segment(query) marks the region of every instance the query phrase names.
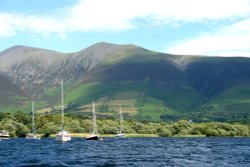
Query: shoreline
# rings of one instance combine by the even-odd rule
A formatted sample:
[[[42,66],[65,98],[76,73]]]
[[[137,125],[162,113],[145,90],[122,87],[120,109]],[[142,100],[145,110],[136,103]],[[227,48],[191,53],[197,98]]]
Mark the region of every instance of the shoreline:
[[[138,134],[132,133],[130,134],[125,134],[126,138],[212,138],[216,137],[223,138],[239,138],[243,137],[246,138],[250,137],[250,136],[209,136],[209,137],[205,135],[178,135],[165,137],[157,135],[158,134]],[[89,134],[89,133],[71,133],[71,137],[80,138],[85,138],[90,135]],[[100,137],[109,138],[114,138],[116,134],[99,134]],[[55,134],[48,136],[54,138],[55,136]],[[42,135],[38,135],[41,136],[42,138]]]
[[[250,136],[215,136],[197,135],[179,135],[164,137],[160,136],[156,134],[125,134],[126,138],[250,138]],[[89,136],[89,134],[87,133],[71,133],[71,137],[74,138],[85,138]],[[117,134],[102,134],[98,136],[102,138],[115,138],[115,135]],[[39,134],[37,134],[38,137],[42,139],[43,138],[55,138],[55,134],[53,134],[48,137],[43,137],[43,135]],[[24,137],[11,137],[6,140],[13,138],[26,138]],[[1,140],[5,140],[7,139],[3,139]]]
[[[161,137],[156,134],[126,134],[124,135],[128,138],[135,138],[139,137],[138,138],[142,137],[147,138],[152,138]],[[90,135],[89,134],[89,133],[71,133],[71,137],[80,137],[85,138]],[[100,137],[104,137],[109,138],[115,137],[116,134],[99,134]],[[53,135],[50,135],[50,137],[55,137],[55,134],[51,134]],[[42,138],[42,135],[41,136]]]

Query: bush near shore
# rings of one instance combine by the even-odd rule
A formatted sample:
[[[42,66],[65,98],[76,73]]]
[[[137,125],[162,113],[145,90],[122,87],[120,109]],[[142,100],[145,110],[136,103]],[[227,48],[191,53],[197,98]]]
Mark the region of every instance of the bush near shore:
[[[192,121],[182,120],[172,123],[168,123],[164,122],[156,123],[151,122],[147,123],[138,122],[134,120],[128,120],[124,122],[125,132],[133,134],[154,134],[163,137],[180,136],[208,136],[206,137],[215,136],[250,136],[250,125],[245,125],[238,123],[223,123],[219,122],[201,123],[193,123]],[[8,130],[12,138],[13,137],[25,137],[31,130],[31,116],[27,114],[22,112],[10,113],[6,113],[2,112],[0,115],[0,130]],[[42,134],[45,136],[49,136],[56,133],[60,130],[61,122],[61,115],[36,115],[36,127],[37,133]],[[92,120],[81,116],[66,114],[65,117],[65,130],[74,133],[90,133],[92,126]],[[99,134],[116,134],[119,130],[119,120],[103,119],[97,121],[98,130]]]

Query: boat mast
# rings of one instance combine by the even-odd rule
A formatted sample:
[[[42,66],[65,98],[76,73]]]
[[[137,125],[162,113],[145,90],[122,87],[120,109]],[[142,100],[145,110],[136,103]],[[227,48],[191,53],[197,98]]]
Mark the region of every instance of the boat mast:
[[[62,121],[61,130],[63,134],[64,126],[64,97],[63,92],[64,94],[63,89],[63,79],[61,82],[61,107]]]
[[[121,105],[119,105],[120,117],[120,132],[123,133],[124,132],[123,119],[122,109]]]
[[[34,101],[32,101],[32,133],[35,134],[36,133],[35,124],[35,119],[34,106]]]
[[[94,100],[92,103],[92,107],[93,119],[93,134],[97,134],[97,130],[96,119],[95,106]]]

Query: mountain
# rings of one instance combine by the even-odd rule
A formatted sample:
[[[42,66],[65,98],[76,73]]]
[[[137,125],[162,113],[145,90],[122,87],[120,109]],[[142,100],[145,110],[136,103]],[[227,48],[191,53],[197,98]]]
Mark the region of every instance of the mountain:
[[[63,63],[67,60],[67,56],[64,55],[57,52],[41,49],[34,48],[23,46],[15,46],[0,53],[0,69],[1,73],[8,77],[14,84],[24,91],[30,96],[36,95],[49,86],[48,81],[50,82],[55,80],[55,76],[63,69]]]
[[[91,107],[91,103],[94,99],[97,104],[98,117],[109,117],[116,118],[118,115],[118,104],[122,104],[126,119],[133,118],[142,121],[174,121],[180,119],[191,119],[198,122],[203,121],[250,122],[250,113],[248,109],[250,106],[250,59],[235,57],[231,58],[217,57],[173,55],[154,52],[134,45],[118,45],[102,42],[91,46],[78,52],[68,54],[37,48],[33,48],[25,46],[14,46],[0,53],[0,76],[1,80],[0,87],[1,96],[0,107],[0,111],[12,111],[23,110],[29,112],[31,98],[34,99],[40,112],[50,113],[58,113],[58,106],[60,99],[60,88],[59,84],[60,80],[65,80],[65,101],[67,105],[66,112],[70,112],[86,116],[90,115]]]

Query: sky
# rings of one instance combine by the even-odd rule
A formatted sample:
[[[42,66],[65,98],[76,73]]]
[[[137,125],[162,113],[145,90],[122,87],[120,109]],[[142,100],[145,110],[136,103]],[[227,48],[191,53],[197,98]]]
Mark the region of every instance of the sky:
[[[117,44],[133,44],[151,50],[165,53],[187,55],[226,56],[239,56],[250,57],[250,0],[0,0],[0,51],[16,45],[22,45],[48,49],[66,53],[75,52],[99,42],[107,42]]]

